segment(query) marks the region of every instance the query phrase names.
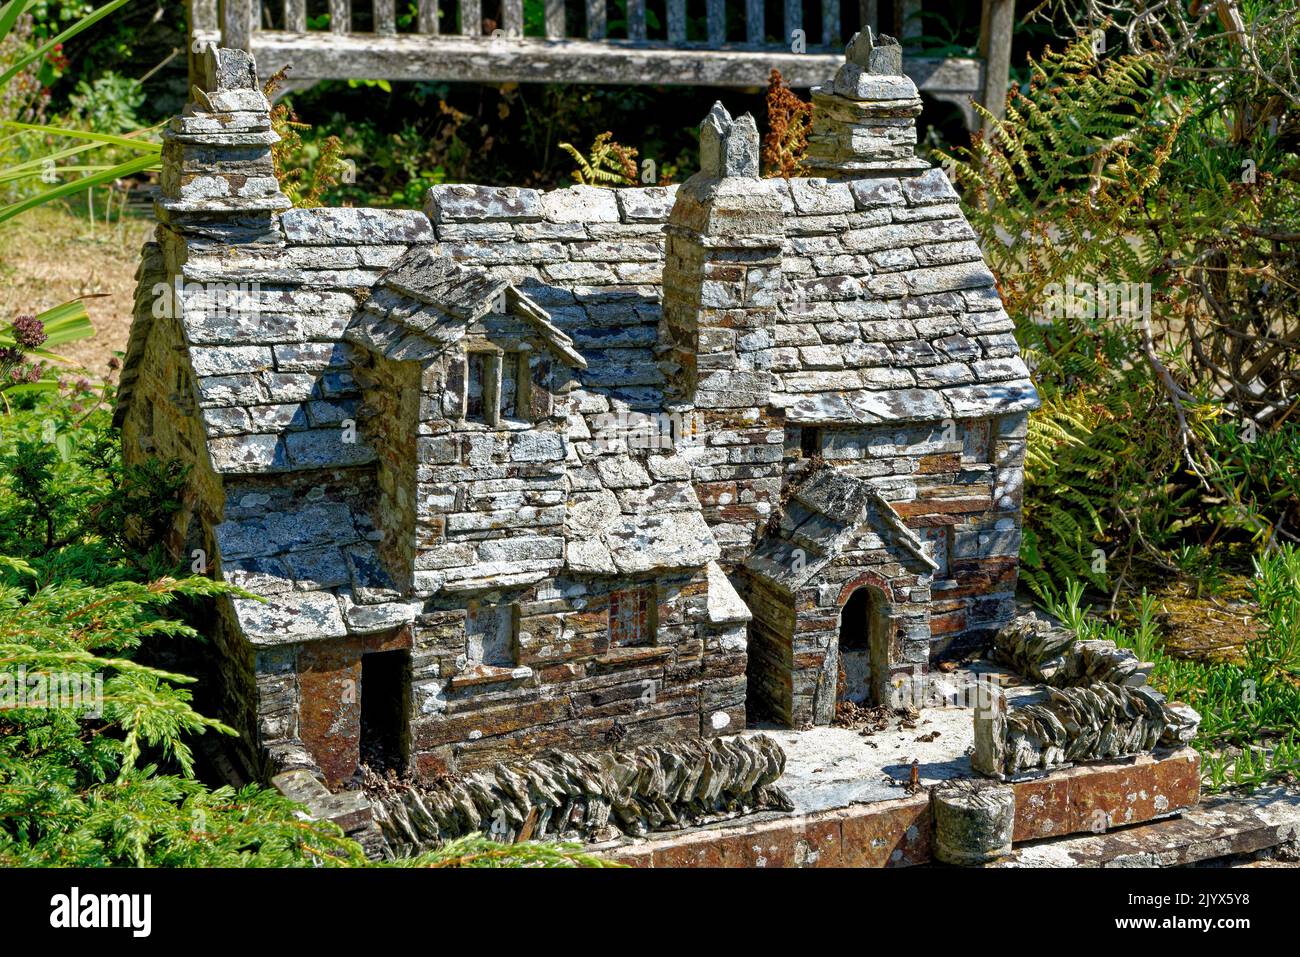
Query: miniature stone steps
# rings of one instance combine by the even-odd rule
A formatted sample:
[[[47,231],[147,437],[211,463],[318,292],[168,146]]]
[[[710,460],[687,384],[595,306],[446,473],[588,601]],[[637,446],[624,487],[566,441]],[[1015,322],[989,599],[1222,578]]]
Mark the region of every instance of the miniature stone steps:
[[[1276,787],[1249,797],[1225,797],[1209,799],[1178,816],[1100,834],[1086,834],[1028,843],[1017,847],[1009,855],[984,866],[993,867],[1175,867],[1260,851],[1296,841],[1300,836],[1300,792]]]

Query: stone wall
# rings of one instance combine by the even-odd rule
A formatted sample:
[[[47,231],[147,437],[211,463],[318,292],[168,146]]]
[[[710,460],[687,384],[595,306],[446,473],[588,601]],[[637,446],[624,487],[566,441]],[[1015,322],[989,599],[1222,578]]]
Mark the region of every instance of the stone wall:
[[[985,644],[1014,613],[1021,532],[1022,472],[1027,414],[1019,413],[994,419],[954,420],[922,425],[912,424],[816,428],[813,453],[848,474],[871,481],[925,543],[938,565],[931,583],[931,659],[959,656]],[[797,456],[804,429],[790,428],[789,452]],[[791,466],[795,475],[807,467],[807,459]]]
[[[439,600],[415,621],[412,653],[413,707],[412,736],[415,769],[420,776],[487,766],[523,752],[549,747],[580,748],[586,743],[640,742],[731,733],[744,727],[745,624],[710,620],[707,575],[667,574],[652,580],[610,581],[559,576],[544,589],[531,588],[483,596],[489,604],[515,606],[517,617],[513,666],[497,669],[471,668],[466,657],[464,608],[437,608]],[[634,645],[611,640],[609,622],[611,591],[649,587],[654,597],[653,629]]]

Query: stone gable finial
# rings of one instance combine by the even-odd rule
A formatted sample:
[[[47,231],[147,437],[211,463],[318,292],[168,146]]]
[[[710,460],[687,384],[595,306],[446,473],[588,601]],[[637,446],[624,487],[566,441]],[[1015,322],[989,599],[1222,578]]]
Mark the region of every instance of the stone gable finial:
[[[884,34],[875,37],[868,26],[864,31],[854,34],[846,47],[846,61],[859,67],[868,73],[878,75],[900,75],[902,71],[902,48],[897,39]]]
[[[759,170],[759,141],[756,121],[747,113],[734,120],[719,100],[700,125],[700,148],[701,172],[712,178],[734,177],[757,177]]]

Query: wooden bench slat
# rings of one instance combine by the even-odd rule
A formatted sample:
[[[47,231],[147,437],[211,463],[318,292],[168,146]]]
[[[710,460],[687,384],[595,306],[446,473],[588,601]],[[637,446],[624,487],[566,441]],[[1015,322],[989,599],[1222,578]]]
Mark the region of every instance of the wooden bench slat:
[[[646,19],[645,0],[627,0],[627,25],[628,39],[634,41],[645,41],[647,37],[646,26]]]
[[[721,47],[726,41],[726,34],[727,30],[725,0],[707,0],[707,25],[708,47],[713,48]]]
[[[460,34],[466,36],[480,36],[482,25],[481,0],[460,0]]]
[[[382,35],[392,35],[396,33],[395,5],[394,0],[373,0],[373,32]]]
[[[507,43],[467,43],[457,36],[430,37],[351,35],[341,37],[311,32],[304,36],[276,31],[257,31],[251,40],[257,60],[271,64],[292,62],[294,83],[361,76],[395,81],[446,80],[477,83],[530,82],[679,85],[742,88],[764,85],[773,66],[778,69],[794,89],[821,84],[843,63],[844,51],[822,52],[812,48],[806,53],[737,47],[728,50],[674,49],[663,43],[635,45],[573,39],[559,41],[528,38]],[[905,60],[904,69],[923,92],[935,97],[968,98],[983,88],[984,65],[975,58],[916,57]]]
[[[306,31],[306,0],[285,0],[284,7],[284,13],[285,31],[302,33]]]
[[[830,46],[837,46],[841,41],[840,10],[840,0],[822,0],[822,44]]]
[[[869,27],[873,33],[877,35],[881,32],[879,20],[879,0],[859,0],[860,29],[865,29]]]
[[[586,0],[586,13],[587,35],[589,39],[598,40],[606,38],[607,29],[606,0]]]
[[[549,38],[564,38],[566,29],[564,0],[544,0],[544,23],[545,35]]]
[[[418,0],[417,30],[420,34],[431,35],[439,35],[440,30],[438,4],[438,0]]]
[[[330,32],[337,34],[347,34],[351,32],[351,5],[350,0],[330,0]]]
[[[765,5],[764,0],[746,0],[746,36],[747,42],[753,45],[761,45],[765,39]]]
[[[217,0],[190,0],[189,5],[191,28],[191,34],[198,33],[208,33],[220,30],[220,18]]]
[[[685,0],[667,0],[667,39],[669,44],[676,45],[683,44],[686,40],[686,15]]]
[[[501,28],[505,36],[518,37],[523,36],[523,9],[522,0],[501,0],[501,7],[502,21]]]
[[[250,37],[254,24],[254,14],[252,0],[226,0],[221,11],[222,19],[221,23],[222,43],[226,47],[246,51],[250,49]],[[260,4],[258,10],[260,15]]]
[[[785,42],[787,46],[793,42],[793,35],[795,31],[803,29],[803,17],[802,0],[784,0]]]

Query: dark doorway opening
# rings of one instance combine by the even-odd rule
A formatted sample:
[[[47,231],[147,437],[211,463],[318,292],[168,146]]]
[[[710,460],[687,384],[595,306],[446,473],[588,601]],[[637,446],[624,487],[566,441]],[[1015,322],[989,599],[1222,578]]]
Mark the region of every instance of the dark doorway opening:
[[[409,653],[402,650],[368,653],[362,656],[360,754],[362,762],[380,774],[390,769],[400,773],[405,767],[409,674]]]
[[[839,698],[860,704],[870,702],[870,634],[873,608],[872,597],[869,588],[861,587],[853,593],[845,604],[841,612],[839,637],[840,671],[842,678]]]
[[[821,429],[805,426],[800,429],[800,445],[802,458],[809,459],[821,453]]]

